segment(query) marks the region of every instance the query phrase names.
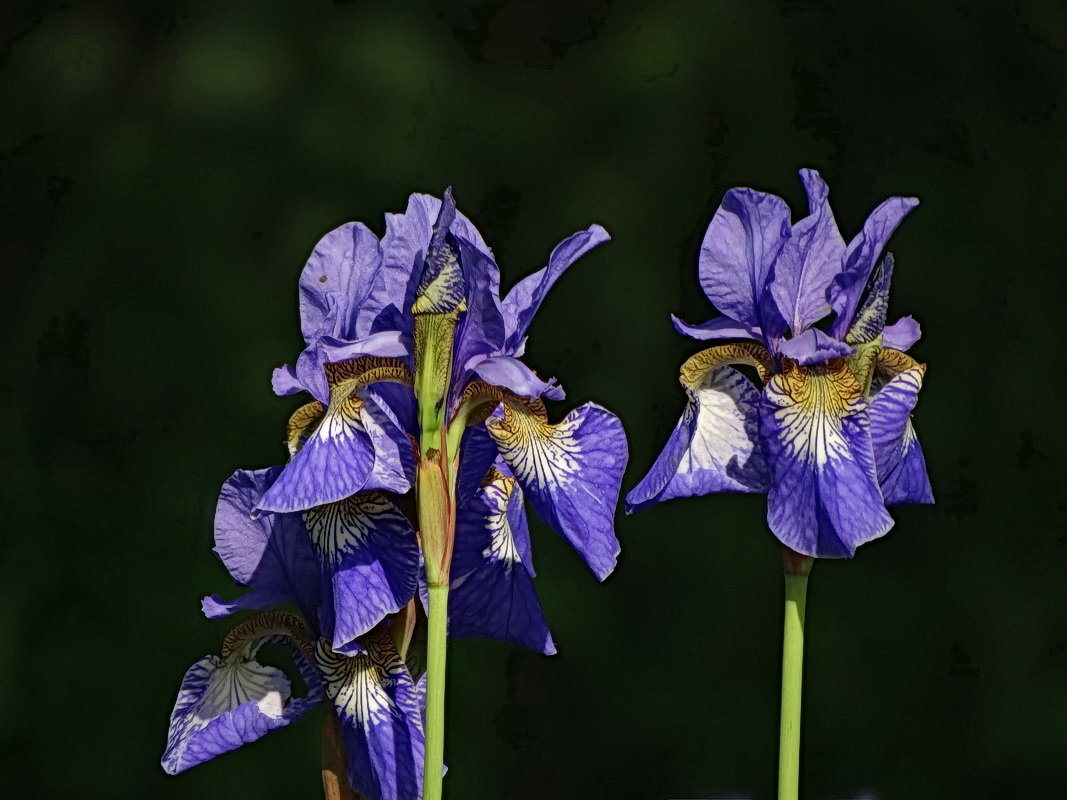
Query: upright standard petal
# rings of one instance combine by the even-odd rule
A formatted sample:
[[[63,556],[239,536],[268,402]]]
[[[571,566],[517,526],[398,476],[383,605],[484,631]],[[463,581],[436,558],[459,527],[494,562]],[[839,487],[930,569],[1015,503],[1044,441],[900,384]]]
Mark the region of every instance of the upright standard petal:
[[[291,615],[271,612],[250,618],[233,630],[223,647],[221,656],[206,656],[195,663],[185,674],[170,720],[166,749],[161,762],[166,772],[176,774],[288,725],[320,702],[320,680],[300,647],[291,644],[294,636],[302,636],[300,621]],[[293,697],[289,678],[280,669],[261,665],[254,659],[259,648],[268,642],[289,643],[300,674],[307,687],[305,697]]]
[[[733,189],[728,191],[710,223],[703,239],[699,259],[699,279],[704,292],[721,312],[751,329],[760,328],[768,341],[778,339],[785,327],[785,321],[775,305],[768,286],[773,273],[774,264],[790,234],[790,210],[782,198],[748,189]]]
[[[841,269],[846,247],[837,227],[828,199],[828,187],[816,170],[804,169],[799,172],[808,198],[809,215],[792,226],[790,238],[785,243],[775,266],[771,292],[777,305],[795,337],[828,314],[830,309],[827,292],[833,279]]]
[[[349,760],[349,782],[358,793],[372,800],[418,800],[421,792],[424,743],[419,695],[411,676],[387,630],[378,627],[362,638],[363,652],[350,657],[332,651],[325,640],[320,640],[316,650],[316,658],[325,682],[326,692],[338,716]]]
[[[561,275],[579,258],[595,247],[609,240],[610,236],[602,226],[594,224],[586,230],[574,234],[563,241],[554,248],[545,267],[527,276],[514,285],[502,302],[502,307],[506,328],[506,349],[510,354],[517,351],[535,315],[548,292]]]
[[[876,465],[880,484],[887,505],[910,503],[927,504],[934,502],[923,454],[910,418],[917,401],[925,369],[923,365],[916,364],[893,377],[881,388],[870,402],[869,412]]]
[[[835,338],[844,339],[853,322],[858,307],[869,279],[887,242],[905,216],[919,204],[916,198],[893,197],[882,202],[871,214],[864,223],[861,233],[850,242],[846,251],[842,271],[834,278],[829,290],[830,303],[836,317],[828,333]]]
[[[621,422],[616,416],[599,405],[588,403],[575,409],[559,424],[549,425],[542,406],[529,409],[506,401],[502,418],[490,418],[486,424],[505,461],[530,499],[539,516],[572,544],[601,581],[614,569],[620,547],[614,533],[613,518],[627,457],[627,445]]]
[[[505,343],[505,325],[499,298],[499,271],[492,257],[461,237],[456,237],[455,241],[466,286],[466,313],[460,317],[456,330],[454,348],[454,374],[461,376],[466,365],[477,357],[500,352]],[[454,394],[461,389],[462,379],[454,382]]]
[[[688,404],[666,445],[645,477],[626,496],[627,513],[673,498],[699,496],[720,492],[764,492],[767,488],[767,470],[759,440],[758,391],[742,373],[728,366],[719,366],[708,371],[695,389],[687,387]]]
[[[318,336],[329,335],[344,339],[356,339],[355,316],[371,291],[377,273],[381,267],[381,254],[378,239],[363,223],[352,222],[345,224],[325,235],[316,245],[300,277],[299,284],[301,327],[305,340],[310,345]]]
[[[256,504],[281,471],[279,467],[255,471],[238,470],[224,483],[217,504],[215,518],[215,551],[234,579],[253,590],[235,600],[227,602],[214,595],[204,599],[203,610],[209,618],[219,618],[240,609],[260,609],[286,603],[294,604],[309,616],[318,603],[319,591],[318,567],[305,528],[298,514],[255,513]]]
[[[773,477],[768,497],[768,522],[775,535],[793,551],[813,557],[851,557],[859,545],[885,534],[892,526],[877,480],[869,421],[860,383],[843,359],[803,370],[791,363],[784,373],[773,376],[767,384],[761,404],[761,426]]]
[[[330,590],[321,627],[332,636],[331,648],[336,651],[345,651],[352,642],[408,603],[416,591],[420,566],[418,542],[409,521],[397,507],[381,494],[373,493],[356,496],[305,511],[303,517],[322,568],[324,582]]]
[[[455,546],[451,569],[449,609],[449,637],[454,638],[485,638],[512,642],[546,654],[553,654],[555,650],[532,581],[529,535],[523,505],[523,495],[514,477],[495,471],[486,483],[469,496],[459,498]]]

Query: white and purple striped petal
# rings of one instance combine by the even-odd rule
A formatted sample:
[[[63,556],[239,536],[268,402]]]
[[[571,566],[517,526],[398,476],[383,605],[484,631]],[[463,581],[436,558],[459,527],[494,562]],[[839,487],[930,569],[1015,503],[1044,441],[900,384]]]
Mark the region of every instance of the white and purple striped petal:
[[[259,502],[259,509],[283,512],[297,511],[337,501],[363,490],[372,475],[375,462],[374,446],[361,417],[362,402],[355,391],[343,386],[334,388],[331,402],[322,419]],[[365,488],[405,491],[388,486],[374,485]]]
[[[614,569],[620,547],[614,533],[614,514],[627,457],[627,445],[621,422],[616,416],[599,405],[588,403],[575,409],[560,423],[552,425],[541,415],[517,409],[506,403],[503,418],[487,420],[487,427],[498,447],[502,458],[511,470],[542,520],[568,540],[601,581]]]
[[[917,401],[923,378],[924,367],[917,365],[898,374],[880,389],[870,402],[869,412],[877,473],[886,505],[909,503],[929,504],[934,502],[923,454],[910,418]]]
[[[378,625],[387,615],[398,611],[411,600],[416,590],[419,572],[419,547],[413,528],[401,511],[380,493],[358,495],[335,503],[309,509],[303,513],[303,518],[322,569],[323,585],[327,592],[321,617],[323,631],[332,637],[331,648],[343,652],[360,636]]]
[[[421,793],[424,743],[419,692],[390,635],[383,628],[377,628],[361,639],[365,651],[349,657],[331,650],[325,640],[320,640],[316,649],[316,659],[325,683],[326,692],[338,716],[349,761],[348,781],[360,795],[372,800],[418,800]]]
[[[768,476],[759,438],[759,392],[745,376],[736,369],[724,366],[710,370],[695,390],[687,389],[688,404],[666,445],[645,477],[626,496],[626,512],[630,513],[653,504],[674,498],[699,496],[720,492],[763,492],[767,490]]]
[[[317,671],[309,663],[299,648],[292,645],[288,637],[273,629],[269,623],[289,616],[274,613],[250,619],[233,631],[252,628],[249,637],[237,647],[224,647],[222,656],[208,655],[191,666],[183,678],[169,724],[167,744],[161,763],[167,773],[176,774],[260,738],[273,731],[287,726],[320,702],[320,682]],[[254,659],[260,647],[267,643],[289,643],[299,673],[307,688],[306,696],[293,698],[290,680],[282,670],[260,664]]]
[[[224,617],[240,609],[261,609],[290,602],[310,616],[319,599],[319,572],[314,552],[299,514],[257,513],[255,507],[262,495],[281,471],[280,467],[254,471],[238,470],[224,483],[217,504],[215,518],[215,551],[235,581],[249,587],[251,591],[233,601],[224,601],[214,594],[203,599],[203,612],[210,618]]]
[[[768,522],[775,535],[793,551],[813,557],[850,557],[859,545],[883,535],[892,527],[878,484],[867,409],[858,380],[843,361],[806,369],[793,366],[785,373],[773,376],[766,386],[760,407],[762,432],[773,477],[768,497]]]
[[[512,642],[545,654],[554,654],[555,648],[533,585],[529,533],[525,515],[523,494],[514,477],[496,472],[487,483],[468,496],[459,497],[455,546],[451,568],[449,610],[449,636],[453,638],[484,638]]]

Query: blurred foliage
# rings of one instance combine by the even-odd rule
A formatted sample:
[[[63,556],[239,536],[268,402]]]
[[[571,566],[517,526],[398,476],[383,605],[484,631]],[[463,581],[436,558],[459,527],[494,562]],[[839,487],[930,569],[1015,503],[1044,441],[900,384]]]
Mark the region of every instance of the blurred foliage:
[[[806,797],[945,800],[1064,795],[1067,788],[1067,547],[1063,381],[1056,352],[1063,338],[1066,19],[1057,1],[850,4],[825,0],[482,2],[99,2],[5,3],[0,10],[0,341],[4,530],[0,544],[0,796],[15,798],[291,798],[317,795],[318,717],[173,779],[158,768],[168,715],[183,668],[218,645],[227,627],[199,617],[198,598],[231,585],[209,550],[215,491],[232,469],[279,463],[283,422],[296,401],[271,396],[269,370],[299,352],[295,278],[317,237],[342,221],[360,218],[381,232],[383,212],[401,210],[410,191],[440,192],[447,183],[496,249],[507,285],[537,267],[561,237],[598,220],[616,236],[562,279],[531,330],[530,361],[570,391],[555,413],[592,398],[620,413],[631,437],[630,487],[650,464],[683,406],[675,369],[699,345],[672,332],[669,312],[699,322],[712,314],[695,281],[698,239],[725,189],[741,183],[780,192],[802,211],[798,166],[822,169],[846,236],[885,195],[916,194],[923,202],[896,237],[895,311],[914,314],[925,327],[916,355],[931,365],[917,417],[939,504],[895,511],[898,529],[850,562],[817,565],[811,591],[803,773]],[[561,654],[550,659],[495,643],[457,642],[452,649],[448,794],[454,798],[655,798],[772,795],[776,758],[780,590],[776,552],[759,497],[716,497],[670,503],[618,521],[625,554],[616,575],[599,587],[563,543],[535,524],[540,590]]]

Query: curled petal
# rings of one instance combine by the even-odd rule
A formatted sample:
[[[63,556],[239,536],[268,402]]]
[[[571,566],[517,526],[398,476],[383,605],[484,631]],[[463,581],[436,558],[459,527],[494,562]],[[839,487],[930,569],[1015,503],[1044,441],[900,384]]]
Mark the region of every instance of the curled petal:
[[[419,694],[389,632],[379,627],[362,638],[365,652],[349,656],[334,652],[324,640],[320,640],[316,649],[316,659],[324,679],[326,692],[338,716],[349,761],[349,781],[358,793],[372,800],[418,800],[421,792],[424,742]]]
[[[602,226],[594,224],[586,230],[574,234],[563,241],[554,248],[545,267],[527,276],[514,285],[503,301],[502,306],[506,329],[506,349],[513,355],[520,345],[532,320],[548,292],[561,275],[579,258],[595,247],[609,240],[610,236]]]
[[[547,654],[556,652],[532,582],[529,535],[523,505],[523,495],[514,477],[497,473],[471,496],[461,499],[457,518],[456,539],[451,571],[449,609],[449,636],[456,638],[484,638],[507,641]]]
[[[473,368],[473,372],[487,383],[510,390],[517,395],[533,399],[544,396],[554,400],[561,400],[566,396],[554,378],[544,382],[528,367],[517,359],[507,356],[494,356],[480,361]]]
[[[921,388],[925,366],[917,365],[898,374],[879,390],[870,403],[869,413],[876,465],[880,484],[887,505],[910,503],[928,504],[934,502],[923,454],[910,418]]]
[[[257,609],[290,602],[308,613],[317,605],[319,592],[318,567],[300,516],[294,514],[254,513],[256,503],[282,470],[277,467],[258,471],[238,470],[224,483],[217,504],[215,518],[215,551],[235,580],[253,590],[232,602],[221,601],[217,596],[205,597],[203,610],[211,619],[225,616],[239,609]]]
[[[696,389],[687,389],[689,401],[667,444],[644,479],[628,493],[626,507],[627,513],[673,498],[697,496],[720,492],[762,492],[767,490],[768,475],[759,440],[758,391],[744,375],[729,367],[715,367],[708,371]]]
[[[271,381],[272,389],[277,396],[285,396],[297,393],[306,389],[303,384],[299,379],[293,366],[286,364],[273,370]]]
[[[691,325],[671,314],[672,323],[677,331],[682,334],[698,340],[708,340],[738,338],[762,340],[762,332],[757,328],[753,329],[737,322],[728,316],[721,316],[698,325]]]
[[[702,289],[718,310],[750,329],[760,328],[767,339],[776,339],[785,328],[785,322],[774,303],[769,290],[774,264],[790,234],[790,211],[785,201],[776,196],[747,189],[732,189],[726,193],[722,203],[710,222],[702,243],[699,258],[699,276]]]
[[[322,569],[324,582],[330,587],[322,628],[332,632],[332,650],[343,650],[354,640],[380,623],[387,615],[399,611],[415,594],[419,572],[419,549],[414,531],[406,517],[381,494],[374,493],[354,496],[338,502],[313,508],[303,513],[303,518]]]
[[[844,357],[852,354],[855,348],[828,336],[819,329],[808,329],[802,334],[782,343],[779,351],[784,355],[806,366],[824,363],[830,359]]]
[[[712,347],[699,352],[690,357],[681,367],[679,380],[685,388],[695,390],[701,385],[708,373],[719,367],[734,364],[746,364],[756,368],[762,381],[768,381],[772,372],[772,364],[767,350],[758,344],[747,342],[743,342]]]
[[[221,656],[206,656],[191,666],[184,676],[170,720],[166,749],[161,762],[166,772],[176,774],[290,724],[319,702],[320,681],[301,648],[292,643],[300,622],[289,615],[270,613],[251,618],[233,631],[240,634],[235,642],[230,636]],[[307,690],[305,697],[293,697],[289,678],[279,669],[261,665],[254,659],[260,647],[269,642],[288,643]],[[290,616],[295,624],[274,624]]]
[[[892,526],[877,481],[870,427],[861,385],[843,359],[804,369],[794,364],[785,372],[770,378],[761,403],[761,426],[773,477],[768,496],[768,522],[775,535],[793,551],[813,557],[850,557],[859,545],[885,534]]]
[[[910,316],[905,316],[894,323],[885,327],[882,332],[883,336],[882,343],[884,347],[902,351],[910,349],[921,337],[921,328],[919,323]]]
[[[541,413],[534,413],[512,403],[505,403],[503,418],[490,418],[486,424],[505,461],[530,499],[539,516],[572,544],[601,581],[613,571],[620,548],[614,533],[613,518],[627,457],[626,439],[621,423],[616,416],[598,405],[589,403],[575,409],[560,423],[551,426]]]

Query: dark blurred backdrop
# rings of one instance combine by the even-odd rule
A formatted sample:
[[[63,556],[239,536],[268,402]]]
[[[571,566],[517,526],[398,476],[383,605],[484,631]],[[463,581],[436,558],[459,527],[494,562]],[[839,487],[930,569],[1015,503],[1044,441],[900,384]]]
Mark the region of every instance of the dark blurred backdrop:
[[[497,252],[506,285],[539,266],[558,239],[596,220],[615,234],[559,282],[531,330],[530,363],[569,389],[554,415],[593,398],[622,415],[631,443],[628,489],[652,462],[684,404],[676,368],[698,345],[671,330],[670,311],[697,322],[712,314],[695,281],[698,241],[725,189],[742,184],[779,192],[803,212],[797,167],[822,170],[846,238],[884,196],[913,193],[923,200],[895,238],[894,316],[912,312],[925,328],[914,354],[931,366],[916,417],[939,503],[896,510],[897,529],[850,561],[817,564],[810,594],[804,740],[806,799],[935,800],[1067,796],[1067,544],[1062,360],[1067,17],[1058,1],[854,4],[830,0],[675,2],[482,0],[478,2],[103,2],[5,3],[0,12],[0,392],[3,529],[0,549],[0,795],[6,798],[316,798],[318,717],[173,779],[159,768],[168,715],[184,668],[217,647],[228,626],[200,618],[199,597],[232,587],[210,550],[215,492],[232,469],[279,463],[283,422],[298,400],[271,395],[270,369],[297,356],[296,277],[317,237],[345,220],[364,220],[381,233],[383,212],[401,210],[410,191],[440,192],[447,183]],[[618,521],[624,557],[607,585],[599,586],[562,541],[534,523],[540,592],[561,652],[551,659],[492,642],[460,641],[451,648],[449,797],[660,800],[741,792],[770,800],[775,780],[781,589],[775,542],[764,526],[762,496],[722,496],[673,502]]]

